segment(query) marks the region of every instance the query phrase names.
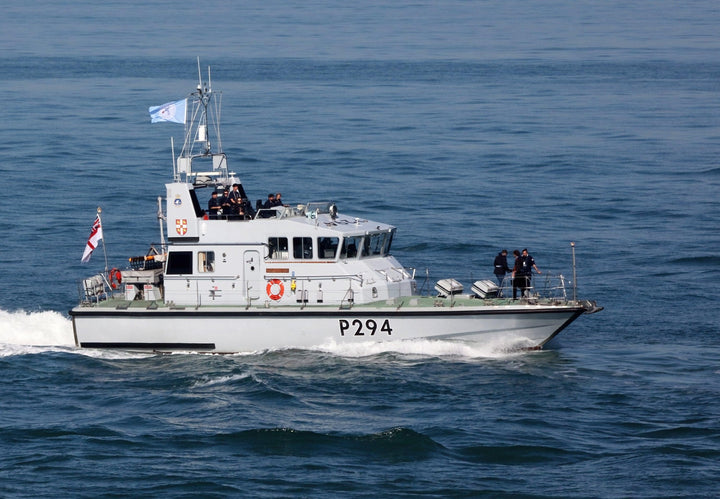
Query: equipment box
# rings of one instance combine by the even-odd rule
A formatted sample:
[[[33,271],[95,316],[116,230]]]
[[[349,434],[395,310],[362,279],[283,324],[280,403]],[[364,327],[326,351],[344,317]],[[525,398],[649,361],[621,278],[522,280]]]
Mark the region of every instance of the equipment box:
[[[488,298],[497,297],[499,293],[499,288],[493,281],[489,280],[480,280],[475,282],[474,282],[471,289],[476,296],[480,298]]]
[[[162,273],[162,269],[156,269],[152,270],[125,270],[121,271],[123,282],[135,284],[159,284]]]
[[[442,296],[448,296],[462,293],[463,289],[463,285],[455,279],[443,279],[437,282],[435,286],[435,290]]]

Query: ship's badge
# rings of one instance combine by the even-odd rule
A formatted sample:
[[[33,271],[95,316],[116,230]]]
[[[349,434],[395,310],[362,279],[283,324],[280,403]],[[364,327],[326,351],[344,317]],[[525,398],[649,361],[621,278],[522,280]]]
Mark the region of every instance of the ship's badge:
[[[187,219],[176,219],[176,231],[178,235],[184,236],[187,232]]]

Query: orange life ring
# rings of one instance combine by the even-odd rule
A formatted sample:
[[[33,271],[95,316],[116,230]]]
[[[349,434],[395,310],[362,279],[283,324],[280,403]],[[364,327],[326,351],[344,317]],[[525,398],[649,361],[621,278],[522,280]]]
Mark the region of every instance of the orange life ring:
[[[269,298],[275,301],[279,300],[283,296],[284,292],[284,285],[282,281],[278,279],[273,279],[268,282],[266,287],[266,291]],[[273,286],[277,286],[276,291],[278,292],[273,292]]]
[[[122,275],[120,271],[116,268],[113,268],[109,273],[108,278],[109,276],[109,283],[112,289],[117,289],[117,286],[121,284],[122,282]],[[117,281],[117,284],[114,282]]]

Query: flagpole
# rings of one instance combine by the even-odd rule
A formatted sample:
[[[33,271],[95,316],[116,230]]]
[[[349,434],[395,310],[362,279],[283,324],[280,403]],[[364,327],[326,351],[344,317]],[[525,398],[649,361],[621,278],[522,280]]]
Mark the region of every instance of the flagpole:
[[[102,240],[103,250],[105,262],[105,272],[107,275],[108,271],[108,262],[106,250],[105,239],[105,231],[102,223],[101,216],[102,208],[98,206],[97,211],[97,216],[100,221],[100,225],[102,229]]]

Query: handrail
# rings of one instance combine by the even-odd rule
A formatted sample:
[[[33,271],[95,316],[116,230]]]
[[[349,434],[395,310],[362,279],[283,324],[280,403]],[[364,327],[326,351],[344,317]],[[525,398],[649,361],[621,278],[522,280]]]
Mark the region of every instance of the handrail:
[[[198,275],[192,274],[174,274],[164,275],[164,280],[186,280],[190,281],[223,280],[235,280],[240,279],[240,275],[214,275],[209,272]]]
[[[298,281],[333,281],[350,280],[358,282],[362,284],[364,280],[362,276],[363,275],[296,275],[279,276],[276,274],[264,274],[263,278],[266,280],[278,279],[282,281],[289,281],[293,280]]]
[[[567,286],[571,282],[562,274],[554,274],[544,273],[542,274],[533,274],[530,281],[529,294],[529,298],[549,299],[567,301]],[[509,275],[504,278],[500,287],[500,296],[507,298],[513,297],[513,278]]]
[[[400,282],[406,279],[414,279],[415,272],[415,268],[396,267],[392,267],[388,269],[375,269],[377,273],[381,274],[385,279],[386,281],[393,282]],[[388,270],[394,271],[399,274],[399,278],[397,279],[392,278],[388,273]]]

